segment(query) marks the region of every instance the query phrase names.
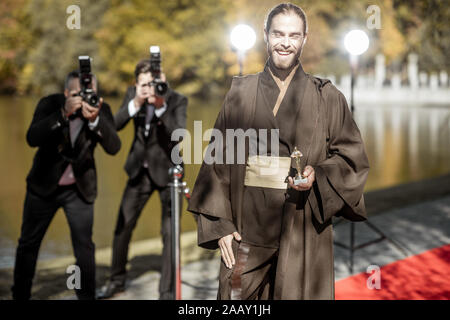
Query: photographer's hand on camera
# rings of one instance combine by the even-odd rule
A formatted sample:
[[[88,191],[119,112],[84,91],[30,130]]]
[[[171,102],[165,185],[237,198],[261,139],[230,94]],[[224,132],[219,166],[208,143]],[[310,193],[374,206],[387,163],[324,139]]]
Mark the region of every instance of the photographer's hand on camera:
[[[80,96],[76,95],[76,92],[71,92],[69,97],[65,100],[64,111],[66,117],[68,117],[73,114],[79,109],[82,107],[82,103],[83,103],[82,99]]]
[[[163,107],[165,102],[164,97],[159,96],[152,94],[147,100],[148,103],[154,105],[156,109],[162,108]],[[153,86],[151,89],[154,90]]]
[[[97,119],[103,100],[104,99],[100,98],[98,107],[94,107],[88,104],[87,102],[83,101],[82,102],[82,113],[83,117],[91,122],[93,122]]]
[[[165,102],[164,97],[159,96],[155,94],[155,90],[154,86],[149,85],[149,82],[153,80],[149,74],[149,79],[143,80],[140,84],[136,85],[136,94],[134,100],[134,105],[137,111],[146,103],[154,105],[156,109],[163,107]],[[161,80],[166,83],[166,77],[164,73],[161,73]]]

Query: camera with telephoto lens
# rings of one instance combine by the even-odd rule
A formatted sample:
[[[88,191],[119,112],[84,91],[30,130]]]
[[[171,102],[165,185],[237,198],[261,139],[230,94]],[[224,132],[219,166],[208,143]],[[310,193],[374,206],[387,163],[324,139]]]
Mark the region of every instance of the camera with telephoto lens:
[[[156,89],[155,90],[156,95],[163,96],[167,93],[168,89],[168,84],[161,80],[161,55],[159,46],[150,46],[150,71],[153,77],[153,81],[148,84],[152,86]]]
[[[79,76],[80,86],[81,90],[79,94],[85,102],[94,107],[98,108],[99,104],[99,98],[93,89],[93,75],[91,72],[91,58],[88,56],[79,56],[79,72],[80,72]]]

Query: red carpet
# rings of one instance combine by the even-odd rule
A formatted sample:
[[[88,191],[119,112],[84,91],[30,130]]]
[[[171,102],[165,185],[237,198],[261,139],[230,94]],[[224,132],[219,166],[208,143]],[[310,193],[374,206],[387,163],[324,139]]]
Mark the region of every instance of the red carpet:
[[[367,279],[372,275],[368,273],[362,273],[337,281],[335,287],[335,300],[450,300],[450,245],[445,245],[408,258],[391,263],[380,268],[380,289],[369,289],[367,286]]]

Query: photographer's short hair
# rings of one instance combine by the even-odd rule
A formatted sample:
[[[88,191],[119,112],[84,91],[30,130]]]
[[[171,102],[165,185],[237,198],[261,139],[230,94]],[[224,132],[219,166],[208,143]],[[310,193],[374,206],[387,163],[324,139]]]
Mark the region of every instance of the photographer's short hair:
[[[147,73],[150,72],[151,68],[150,60],[146,59],[147,60],[141,60],[136,66],[134,71],[136,82],[138,79],[139,74],[143,73]]]
[[[73,71],[69,72],[67,76],[66,76],[64,89],[68,89],[70,81],[73,79],[78,79],[79,77],[79,72],[77,71]]]
[[[280,14],[287,14],[291,12],[292,12],[298,15],[303,22],[303,29],[304,35],[306,35],[308,31],[308,27],[307,18],[305,13],[302,8],[298,7],[298,6],[291,3],[281,3],[271,9],[266,18],[264,24],[264,28],[266,32],[269,32],[273,18],[277,15]]]

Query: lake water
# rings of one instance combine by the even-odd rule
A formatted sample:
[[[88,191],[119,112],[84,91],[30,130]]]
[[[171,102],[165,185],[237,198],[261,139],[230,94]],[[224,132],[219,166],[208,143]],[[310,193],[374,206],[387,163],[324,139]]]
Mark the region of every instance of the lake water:
[[[356,105],[355,120],[361,131],[369,158],[371,168],[366,189],[371,190],[434,176],[450,172],[450,105],[378,105]],[[25,179],[31,166],[35,150],[26,144],[25,135],[31,120],[38,98],[34,97],[0,97],[0,175],[1,179],[0,188],[0,267],[12,267],[22,219],[22,210],[25,193]],[[122,143],[122,150],[114,157],[107,155],[99,146],[96,150],[96,159],[99,195],[95,204],[94,238],[97,248],[111,246],[120,201],[127,179],[123,166],[130,148],[133,136],[133,130],[131,122],[127,128],[119,133]],[[63,212],[59,211],[50,226],[44,239],[40,253],[40,259],[51,258],[72,253],[69,229]],[[155,193],[145,207],[133,235],[133,241],[160,236],[160,205],[158,195]],[[190,101],[188,109],[187,127],[192,133],[194,120],[202,120],[203,131],[213,126],[222,102],[220,98],[209,101]],[[200,165],[186,165],[185,181],[192,188]],[[185,211],[187,203],[184,203],[184,213],[182,217],[182,231],[195,230],[195,222],[192,216]],[[118,109],[121,99],[107,99],[114,113]]]

